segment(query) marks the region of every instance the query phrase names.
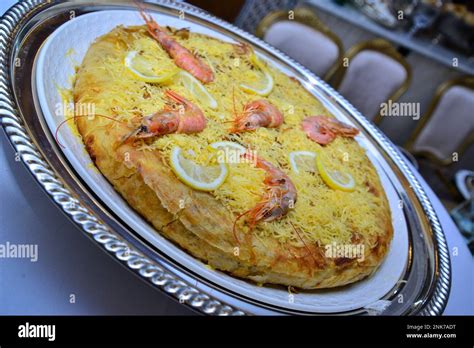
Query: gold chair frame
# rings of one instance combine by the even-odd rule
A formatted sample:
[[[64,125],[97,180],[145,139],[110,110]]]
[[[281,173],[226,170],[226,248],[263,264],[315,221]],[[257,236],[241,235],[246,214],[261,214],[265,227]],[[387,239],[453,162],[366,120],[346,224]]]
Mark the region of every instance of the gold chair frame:
[[[474,91],[474,76],[465,76],[447,81],[442,84],[438,87],[427,111],[421,118],[419,123],[407,141],[404,146],[409,152],[417,156],[423,157],[437,165],[448,166],[453,163],[452,158],[446,158],[442,159],[438,157],[433,153],[428,151],[416,151],[414,148],[415,143],[422,130],[430,120],[439,103],[446,92],[451,88],[456,86],[460,86],[468,88]],[[468,134],[455,151],[458,155],[460,157],[474,141],[474,130]],[[474,110],[473,112],[473,118],[474,116]]]
[[[405,93],[409,86],[412,78],[411,67],[402,56],[395,48],[395,47],[386,40],[380,38],[358,43],[348,50],[344,57],[347,58],[350,66],[351,59],[364,50],[369,50],[376,51],[388,56],[396,61],[403,66],[406,72],[406,78],[402,85],[394,91],[392,95],[391,94],[387,100],[396,101]],[[331,85],[336,89],[339,88],[346,73],[348,66],[346,67],[342,58],[332,77]],[[380,124],[382,117],[378,111],[374,116],[373,121],[376,124]]]
[[[298,7],[293,10],[285,11],[284,10],[271,12],[264,17],[257,26],[256,32],[256,36],[263,39],[269,28],[274,24],[281,21],[289,21],[290,11],[293,11],[294,19],[290,19],[310,27],[326,36],[334,42],[338,48],[338,56],[334,64],[333,64],[322,78],[327,81],[335,73],[343,54],[343,44],[339,37],[323,24],[311,8],[302,6],[304,7]]]

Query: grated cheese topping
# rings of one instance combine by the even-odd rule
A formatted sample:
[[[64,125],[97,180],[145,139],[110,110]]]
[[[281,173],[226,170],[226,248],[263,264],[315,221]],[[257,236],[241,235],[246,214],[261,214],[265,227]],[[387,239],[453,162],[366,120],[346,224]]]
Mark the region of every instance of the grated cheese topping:
[[[131,124],[132,120],[157,112],[165,106],[164,90],[170,89],[185,97],[200,107],[207,119],[207,127],[199,134],[172,134],[142,141],[140,149],[144,151],[159,151],[168,160],[173,146],[180,146],[199,162],[199,158],[208,158],[210,144],[217,141],[230,140],[256,151],[257,156],[274,164],[289,176],[297,189],[298,199],[293,209],[283,218],[277,221],[258,223],[252,232],[259,237],[274,237],[283,243],[302,244],[290,223],[294,225],[305,239],[321,246],[332,243],[350,244],[356,234],[369,244],[374,245],[379,234],[384,233],[385,226],[381,226],[380,209],[388,209],[383,193],[374,196],[372,189],[381,187],[375,170],[355,140],[339,137],[328,145],[322,146],[310,140],[300,128],[300,123],[303,118],[314,115],[329,115],[321,103],[297,82],[265,63],[274,79],[274,88],[266,98],[284,114],[284,123],[278,128],[260,128],[253,132],[229,134],[236,112],[240,113],[246,103],[263,97],[246,93],[238,86],[242,83],[258,86],[262,78],[262,72],[254,67],[247,55],[240,55],[233,45],[202,35],[191,33],[188,39],[174,34],[176,40],[212,66],[215,73],[215,81],[204,86],[218,102],[217,109],[212,109],[201,104],[177,79],[165,85],[151,84],[139,81],[124,67],[123,60],[129,50],[136,50],[156,60],[156,71],[166,72],[176,68],[174,62],[155,40],[150,37],[143,26],[126,28],[118,27],[108,34],[98,39],[94,45],[97,53],[93,58],[96,62],[80,68],[81,77],[90,79],[89,91],[81,91],[81,103],[94,102],[96,113],[111,116]],[[261,199],[265,187],[263,182],[266,172],[248,163],[231,164],[229,175],[225,183],[211,194],[236,216],[254,207]],[[302,172],[298,174],[292,171],[288,157],[290,152],[299,150],[313,151],[324,156],[330,168],[351,174],[355,178],[356,186],[355,192],[345,192],[334,190],[325,185],[318,173]],[[245,231],[245,219],[240,219],[238,223]],[[114,123],[108,127],[121,126]]]

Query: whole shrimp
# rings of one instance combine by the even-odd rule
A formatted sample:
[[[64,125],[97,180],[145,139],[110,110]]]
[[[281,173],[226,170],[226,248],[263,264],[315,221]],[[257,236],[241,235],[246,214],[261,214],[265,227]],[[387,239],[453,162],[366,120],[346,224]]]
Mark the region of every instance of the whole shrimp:
[[[181,106],[176,109],[167,105],[164,109],[142,119],[140,125],[133,131],[124,138],[123,143],[129,140],[159,136],[172,133],[197,133],[202,131],[206,125],[206,119],[202,111],[195,105],[183,97],[172,91],[169,90],[165,92],[165,96],[173,102]]]
[[[137,3],[142,17],[146,23],[149,34],[158,42],[174,61],[177,66],[188,72],[203,83],[208,83],[214,81],[214,75],[212,69],[187,49],[174,40],[150,15],[146,15],[142,6]]]
[[[252,131],[260,127],[275,128],[280,126],[284,121],[283,114],[271,103],[264,99],[260,99],[247,103],[244,107],[243,112],[235,118],[233,127],[231,130],[232,133],[236,133],[248,131]]]
[[[333,141],[338,134],[345,137],[355,137],[359,133],[358,129],[332,118],[320,115],[321,116],[313,116],[305,118],[301,123],[302,128],[310,139],[322,145],[326,145]]]
[[[270,222],[281,218],[286,215],[296,202],[297,198],[297,194],[296,189],[290,178],[281,170],[269,162],[255,156],[247,151],[242,157],[255,161],[256,167],[265,170],[266,174],[264,181],[266,187],[261,200],[256,206],[249,210],[238,216],[234,223],[234,235],[237,241],[238,241],[235,231],[236,223],[243,215],[249,215],[248,224],[252,228],[260,221]]]

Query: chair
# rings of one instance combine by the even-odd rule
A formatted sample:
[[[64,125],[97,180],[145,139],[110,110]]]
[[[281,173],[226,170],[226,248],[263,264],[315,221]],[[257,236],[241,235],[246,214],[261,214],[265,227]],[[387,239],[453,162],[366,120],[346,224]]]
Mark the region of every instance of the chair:
[[[453,155],[457,153],[458,161],[469,145],[474,142],[474,77],[469,76],[447,81],[438,88],[432,101],[426,113],[420,120],[420,122],[406,143],[405,148],[415,155],[426,158],[437,165],[447,166],[453,163]]]
[[[380,111],[382,103],[390,101],[395,102],[407,89],[411,80],[411,69],[409,65],[390,43],[382,39],[376,39],[361,43],[352,47],[345,55],[335,73],[331,83],[347,99],[364,115],[370,120],[377,124],[381,122],[381,116]]]
[[[258,25],[261,21],[268,13],[280,10],[289,10],[294,9],[298,2],[298,0],[246,0],[240,12],[235,21],[235,25],[241,28],[246,31],[254,34]]]
[[[446,82],[438,88],[427,111],[421,118],[418,125],[405,144],[405,148],[420,159],[420,172],[448,208],[457,202],[461,202],[463,198],[453,183],[453,175],[455,170],[467,166],[472,166],[473,160],[472,155],[468,158],[462,158],[464,153],[474,141],[474,77],[464,77]]]
[[[276,47],[308,68],[317,75],[325,79],[329,78],[335,72],[337,65],[341,60],[343,51],[342,43],[338,36],[331,31],[323,24],[312,10],[306,7],[298,7],[290,12],[285,10],[275,11],[266,15],[258,25],[256,31],[256,35]]]

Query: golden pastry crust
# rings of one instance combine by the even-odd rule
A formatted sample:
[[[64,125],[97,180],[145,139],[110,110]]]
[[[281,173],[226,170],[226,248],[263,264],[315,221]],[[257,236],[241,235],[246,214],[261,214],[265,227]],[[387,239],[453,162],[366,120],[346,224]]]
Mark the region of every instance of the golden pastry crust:
[[[76,103],[93,102],[99,106],[98,115],[103,113],[116,118],[119,122],[98,116],[93,118],[81,117],[76,118],[76,126],[92,159],[99,170],[130,205],[155,227],[157,231],[193,255],[214,268],[228,272],[233,275],[260,283],[270,283],[309,289],[336,287],[357,281],[373,273],[382,262],[389,248],[393,233],[389,206],[375,169],[354,140],[350,139],[337,140],[334,144],[323,149],[330,154],[344,148],[349,153],[354,153],[353,171],[359,170],[357,180],[362,187],[348,199],[340,192],[335,192],[318,182],[317,194],[336,197],[336,202],[346,198],[350,210],[351,199],[367,199],[367,207],[363,207],[370,224],[370,233],[366,233],[360,226],[365,226],[363,221],[347,219],[336,227],[342,229],[347,244],[362,246],[357,258],[327,252],[332,244],[316,238],[320,235],[326,237],[325,231],[316,231],[314,235],[305,234],[301,241],[286,241],[271,234],[271,225],[253,232],[239,224],[238,228],[243,238],[239,243],[235,240],[233,229],[236,213],[227,201],[214,193],[196,191],[182,183],[172,172],[165,151],[130,143],[120,145],[120,141],[130,130],[126,123],[131,117],[122,118],[108,93],[117,79],[133,79],[122,72],[109,71],[102,66],[106,59],[123,59],[130,41],[142,39],[148,35],[142,27],[126,28],[119,27],[96,41],[89,49],[77,73],[73,94]],[[281,73],[273,71],[277,78],[277,83],[272,101],[278,104],[278,98],[284,98],[285,84],[301,94],[308,94],[302,87]],[[217,40],[191,33],[187,41],[195,38],[198,42],[210,40],[217,45]],[[131,81],[130,93],[144,88],[148,94],[154,86],[138,86]],[[302,193],[295,208],[305,204],[306,196]],[[340,216],[341,206],[334,206],[333,216]],[[314,110],[324,110],[318,101],[314,101]],[[298,215],[291,215],[282,219],[293,219],[297,222]],[[314,214],[318,214],[318,207],[314,207]],[[205,135],[196,134],[196,140]],[[251,134],[247,140],[252,141]]]

